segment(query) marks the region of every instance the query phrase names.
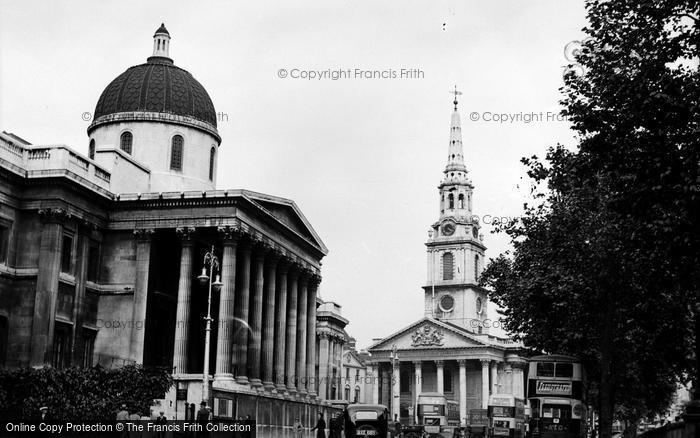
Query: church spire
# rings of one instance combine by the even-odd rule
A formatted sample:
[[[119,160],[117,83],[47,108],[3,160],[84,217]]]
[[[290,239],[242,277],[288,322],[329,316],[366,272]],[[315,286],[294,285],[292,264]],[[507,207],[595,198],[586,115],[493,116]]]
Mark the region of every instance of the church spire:
[[[467,171],[464,162],[464,158],[461,131],[461,122],[458,110],[458,103],[457,96],[463,94],[456,89],[450,93],[454,95],[454,110],[451,118],[450,137],[448,151],[448,158],[447,165],[445,169],[445,181],[456,178],[455,181],[460,180],[465,180]]]

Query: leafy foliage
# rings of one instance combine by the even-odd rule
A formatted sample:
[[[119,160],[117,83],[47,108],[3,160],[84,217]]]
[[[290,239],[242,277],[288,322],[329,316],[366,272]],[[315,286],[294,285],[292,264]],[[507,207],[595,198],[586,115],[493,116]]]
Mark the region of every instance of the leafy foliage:
[[[43,406],[49,407],[52,420],[69,421],[79,419],[86,422],[105,422],[112,421],[122,404],[126,404],[129,412],[148,413],[154,399],[162,398],[173,383],[169,368],[145,368],[138,365],[130,365],[112,370],[107,370],[98,366],[90,368],[70,368],[63,370],[57,370],[49,367],[36,369],[32,368],[24,368],[13,370],[0,370],[0,411],[8,418],[19,420],[30,420],[39,414],[39,408]]]
[[[613,407],[620,417],[631,420],[663,411],[668,406],[677,381],[697,372],[694,322],[697,318],[700,286],[700,111],[700,77],[696,63],[700,34],[696,1],[587,1],[589,26],[585,30],[590,36],[578,60],[584,68],[581,76],[572,71],[565,78],[563,110],[579,137],[578,147],[572,150],[560,145],[549,149],[544,163],[535,157],[523,159],[531,179],[534,204],[526,206],[522,220],[509,222],[500,229],[510,236],[515,251],[492,260],[482,276],[482,284],[492,289],[491,299],[505,308],[506,328],[537,350],[574,354],[584,359],[592,383],[591,389],[601,413],[601,436],[610,436]]]

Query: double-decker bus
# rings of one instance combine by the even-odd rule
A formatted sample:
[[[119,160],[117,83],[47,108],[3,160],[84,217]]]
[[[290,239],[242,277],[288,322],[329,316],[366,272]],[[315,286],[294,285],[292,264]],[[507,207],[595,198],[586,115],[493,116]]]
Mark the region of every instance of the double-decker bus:
[[[423,430],[430,436],[441,436],[440,434],[447,431],[453,427],[458,427],[460,422],[459,415],[459,405],[457,401],[447,400],[444,394],[436,393],[422,393],[418,395],[417,406],[418,424],[423,426]]]
[[[525,411],[524,400],[517,398],[512,395],[500,394],[489,396],[488,409],[488,416],[491,429],[491,437],[517,438],[521,438],[524,434]]]
[[[585,435],[585,423],[586,415],[584,399],[584,374],[582,365],[575,357],[560,355],[543,355],[530,358],[528,373],[527,398],[530,404],[531,410],[530,431],[533,438],[579,438]]]

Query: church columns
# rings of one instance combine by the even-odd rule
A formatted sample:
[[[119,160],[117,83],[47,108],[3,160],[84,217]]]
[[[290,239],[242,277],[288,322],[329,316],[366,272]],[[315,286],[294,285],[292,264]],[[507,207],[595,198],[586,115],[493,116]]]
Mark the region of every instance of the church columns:
[[[136,239],[136,270],[132,319],[133,324],[132,326],[130,344],[130,358],[138,363],[143,363],[143,356],[146,314],[147,306],[148,286],[150,262],[151,239],[154,229],[138,229],[133,231]]]
[[[487,359],[481,359],[482,373],[482,408],[485,409],[488,407],[489,391],[489,365],[490,361]]]
[[[413,399],[414,408],[417,408],[418,397],[422,391],[422,384],[423,380],[422,373],[422,361],[414,361],[414,372],[415,376],[414,393],[414,401]],[[416,410],[415,414],[416,420],[418,414]]]
[[[435,360],[437,375],[437,392],[441,394],[444,394],[444,361],[440,360],[436,361]]]
[[[176,228],[176,233],[180,239],[181,245],[181,252],[177,303],[173,366],[175,374],[183,374],[188,372],[187,364],[190,314],[191,296],[192,266],[192,251],[193,243],[191,237],[195,230],[193,227]]]
[[[282,391],[286,389],[285,378],[287,374],[285,374],[286,346],[287,316],[287,276],[289,269],[289,264],[283,259],[278,266],[277,273],[278,277],[276,285],[277,293],[275,339],[275,356],[274,360],[275,372],[275,385],[278,391]]]
[[[241,261],[238,288],[239,292],[237,294],[240,299],[236,311],[236,316],[241,324],[240,336],[235,340],[234,349],[235,354],[236,382],[246,385],[249,381],[247,372],[248,364],[248,342],[250,330],[249,323],[250,283],[251,246],[249,241],[242,242],[240,251]]]
[[[231,367],[232,361],[232,348],[235,341],[234,335],[236,322],[234,318],[235,306],[236,266],[237,260],[236,255],[239,233],[231,227],[219,227],[218,231],[223,241],[223,255],[221,265],[221,280],[223,284],[221,289],[218,319],[218,332],[215,375],[215,380],[232,380],[233,376]]]
[[[503,371],[503,387],[502,392],[505,394],[513,394],[513,370],[511,364],[505,363]]]
[[[370,365],[370,369],[372,385],[372,404],[379,404],[379,382],[380,378],[379,373],[379,367],[377,363],[375,363]]]
[[[265,317],[263,328],[262,352],[263,384],[267,390],[271,390],[275,387],[273,379],[274,369],[274,350],[275,325],[276,287],[276,272],[279,256],[277,253],[271,252],[265,261],[264,288]]]
[[[496,361],[492,361],[491,364],[491,394],[494,395],[498,394],[498,386],[499,388],[498,379],[498,362]]]
[[[298,296],[297,284],[298,274],[296,270],[290,270],[288,277],[287,324],[286,334],[287,346],[287,359],[286,363],[287,379],[287,389],[292,394],[296,393],[297,378],[296,371],[296,360],[297,320],[297,308],[298,304],[297,300]]]
[[[524,399],[524,370],[527,365],[526,363],[513,363],[512,368],[512,393],[515,397],[519,398]]]
[[[467,393],[466,370],[466,361],[467,360],[463,359],[458,360],[459,370],[459,401],[460,423],[461,427],[466,425],[467,411]]]

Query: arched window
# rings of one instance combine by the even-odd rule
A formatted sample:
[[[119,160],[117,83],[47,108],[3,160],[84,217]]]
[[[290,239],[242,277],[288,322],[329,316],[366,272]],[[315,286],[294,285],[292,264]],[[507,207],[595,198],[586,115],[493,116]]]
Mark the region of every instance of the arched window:
[[[127,153],[128,154],[132,154],[132,149],[133,137],[132,133],[131,133],[127,131],[121,134],[120,143],[120,149]]]
[[[348,385],[344,390],[344,400],[349,401],[350,399],[350,388]]]
[[[181,171],[183,163],[183,146],[184,142],[183,137],[179,135],[175,135],[172,139],[171,144],[171,152],[170,167],[172,170],[176,170]]]
[[[475,255],[474,264],[474,275],[475,281],[478,279],[479,271],[479,254]]]
[[[216,151],[215,147],[212,147],[210,151],[209,170],[209,180],[213,182],[214,172],[214,168]]]
[[[454,196],[451,192],[448,196],[449,208],[450,209],[454,209]]]
[[[360,387],[358,386],[355,387],[354,403],[359,403],[360,399]]]
[[[91,139],[89,145],[89,151],[88,155],[90,159],[94,159],[95,155],[95,140],[93,139]]]
[[[453,254],[449,252],[445,252],[442,257],[443,271],[443,280],[453,280],[453,267],[454,263]]]
[[[458,208],[460,209],[464,209],[464,196],[463,194],[459,194],[458,199]]]

